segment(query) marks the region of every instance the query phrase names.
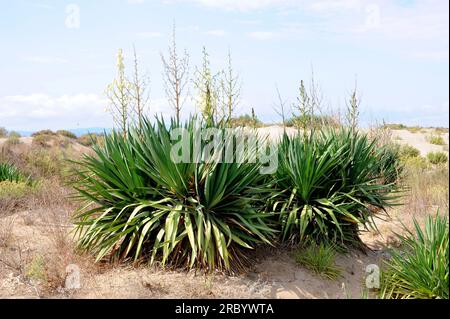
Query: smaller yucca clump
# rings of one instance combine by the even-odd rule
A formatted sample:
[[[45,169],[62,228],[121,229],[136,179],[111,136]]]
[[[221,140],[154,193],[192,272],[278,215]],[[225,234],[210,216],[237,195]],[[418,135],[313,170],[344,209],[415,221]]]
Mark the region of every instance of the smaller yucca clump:
[[[0,182],[6,181],[13,182],[22,182],[26,179],[24,175],[14,166],[12,164],[6,163],[0,163]]]
[[[284,136],[279,153],[279,166],[275,176],[275,193],[271,201],[271,210],[279,213],[281,229],[281,240],[296,243],[311,240],[318,242],[327,242],[343,246],[363,246],[358,235],[361,226],[366,227],[371,226],[373,217],[393,203],[394,197],[389,193],[395,189],[400,170],[397,153],[391,148],[377,146],[375,141],[371,141],[366,135],[344,129],[336,131],[319,131],[309,136],[300,135],[293,137]]]
[[[423,229],[419,225],[417,221],[414,221],[415,233],[411,232],[405,226],[406,236],[402,236],[398,235],[401,245],[402,251],[393,250],[391,259],[386,262],[386,268],[382,274],[382,286],[380,292],[381,298],[418,298],[423,299],[436,298],[449,299],[449,229],[447,217],[440,217],[438,214],[435,218],[429,216]]]

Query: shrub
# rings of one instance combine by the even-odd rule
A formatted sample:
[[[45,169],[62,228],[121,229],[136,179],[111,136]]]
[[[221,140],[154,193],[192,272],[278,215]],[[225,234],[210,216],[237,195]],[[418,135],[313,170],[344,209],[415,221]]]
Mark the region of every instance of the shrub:
[[[32,172],[34,176],[44,178],[51,178],[53,177],[66,178],[69,173],[70,168],[72,164],[68,160],[67,162],[68,155],[60,149],[54,148],[35,148],[23,155],[28,170]]]
[[[19,137],[12,135],[12,136],[10,135],[5,142],[4,145],[7,147],[15,145],[19,145],[21,142]]]
[[[0,184],[0,198],[20,198],[26,195],[28,191],[28,187],[27,183],[23,182],[14,182],[6,180],[7,181],[1,181]]]
[[[431,144],[438,145],[445,145],[445,141],[444,140],[441,136],[437,135],[431,135],[427,137],[427,141]]]
[[[307,127],[318,129],[324,127],[339,127],[339,122],[331,116],[323,115],[305,115],[301,116],[295,116],[289,119],[285,123],[287,127],[295,127],[300,128],[303,126],[302,123]]]
[[[436,134],[440,134],[449,133],[449,129],[448,128],[438,127],[434,129],[436,133]]]
[[[435,165],[444,164],[448,162],[448,157],[446,153],[442,152],[431,152],[427,154],[427,158],[430,163]]]
[[[47,281],[47,277],[46,264],[45,259],[40,255],[35,255],[29,264],[27,264],[25,271],[25,275],[27,278],[36,282],[40,282],[42,283]]]
[[[79,138],[78,136],[77,142],[81,144],[82,145],[87,146],[89,147],[102,142],[102,139],[104,135],[100,134],[90,133],[82,135]]]
[[[402,160],[404,164],[406,169],[411,170],[418,170],[422,171],[428,168],[429,166],[428,162],[427,161],[424,157],[419,156],[417,157],[411,157],[403,158]]]
[[[58,135],[66,137],[70,139],[77,139],[77,136],[73,133],[69,131],[65,130],[59,130],[55,133]]]
[[[21,137],[20,133],[19,133],[15,131],[11,131],[10,133],[9,131],[8,138],[21,138]]]
[[[423,129],[419,126],[411,126],[413,127],[408,127],[407,130],[412,133],[417,133],[421,131]]]
[[[299,249],[295,254],[295,258],[296,262],[320,275],[332,280],[337,279],[340,275],[341,269],[335,265],[336,251],[332,246],[326,245],[322,243],[318,245],[313,243],[305,248]]]
[[[399,146],[399,156],[403,159],[411,158],[420,156],[420,150],[410,145],[406,144]]]
[[[420,227],[416,220],[414,221],[415,233],[412,232],[405,228],[406,236],[398,236],[404,251],[399,251],[393,250],[391,259],[386,262],[386,268],[382,274],[382,286],[380,292],[381,298],[436,298],[449,299],[449,230],[447,217],[441,217],[438,215],[435,217],[428,216],[424,229]]]
[[[263,123],[257,118],[247,114],[240,116],[236,118],[232,118],[230,121],[230,126],[235,127],[260,127]]]
[[[388,129],[397,130],[407,129],[407,126],[403,124],[392,123],[390,124],[385,124],[382,126]]]
[[[242,163],[211,163],[207,164],[187,163],[174,163],[171,158],[170,129],[177,126],[173,120],[170,126],[159,120],[155,126],[145,119],[142,131],[131,129],[126,138],[116,132],[105,137],[105,146],[93,146],[95,156],[85,155],[76,172],[81,182],[74,183],[81,199],[87,201],[88,209],[83,209],[75,215],[79,249],[95,252],[98,261],[106,257],[117,259],[148,259],[151,265],[158,259],[163,264],[175,267],[200,268],[208,271],[223,270],[234,272],[243,269],[248,263],[246,252],[258,243],[269,243],[274,230],[268,226],[269,215],[258,211],[262,204],[262,195],[271,191],[265,186],[264,176],[259,173],[260,164]],[[195,119],[190,119],[185,126],[191,136],[198,133]]]
[[[51,146],[50,144],[52,137],[51,135],[39,134],[40,135],[35,135],[33,138],[32,144],[35,146],[39,147],[43,147],[46,148]]]
[[[35,132],[30,136],[34,137],[41,136],[39,135],[52,136],[56,136],[57,134],[51,130],[43,130]]]
[[[314,241],[335,243],[341,246],[362,246],[357,232],[360,225],[367,227],[372,225],[373,217],[392,203],[394,196],[389,192],[396,189],[396,181],[400,166],[395,151],[386,147],[376,146],[376,141],[370,141],[366,135],[344,129],[336,131],[330,130],[318,132],[309,137],[299,135],[292,137],[285,135],[279,149],[279,165],[275,177],[274,193],[270,209],[280,214],[281,240],[295,243],[310,239]]]

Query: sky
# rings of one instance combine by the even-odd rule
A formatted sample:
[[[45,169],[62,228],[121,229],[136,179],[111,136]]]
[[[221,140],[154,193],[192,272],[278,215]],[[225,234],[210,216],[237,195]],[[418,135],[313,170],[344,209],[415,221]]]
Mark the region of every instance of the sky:
[[[312,72],[323,95],[323,104],[334,112],[344,109],[356,81],[361,97],[361,124],[366,125],[383,122],[449,127],[449,2],[445,0],[163,0],[13,0],[0,0],[0,126],[12,130],[67,129],[98,127],[112,127],[113,122],[106,110],[105,87],[114,79],[117,50],[121,47],[125,53],[127,72],[131,70],[133,44],[137,50],[142,71],[147,73],[151,80],[150,114],[171,115],[163,88],[161,54],[167,52],[173,21],[177,25],[177,46],[190,52],[190,75],[200,63],[203,45],[209,51],[213,71],[225,67],[228,50],[232,53],[234,67],[242,81],[242,92],[237,114],[249,113],[252,107],[264,122],[280,122],[276,109],[278,88],[288,107],[295,102],[301,80],[310,81]],[[184,106],[183,115],[198,112],[190,98]],[[191,84],[190,93],[196,95]]]

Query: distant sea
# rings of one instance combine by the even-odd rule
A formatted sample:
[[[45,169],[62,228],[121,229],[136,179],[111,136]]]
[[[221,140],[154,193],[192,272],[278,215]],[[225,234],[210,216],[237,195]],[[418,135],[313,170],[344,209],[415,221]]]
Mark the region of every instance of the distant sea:
[[[107,133],[111,132],[112,128],[106,128],[95,127],[91,128],[84,128],[70,129],[66,130],[69,131],[73,133],[79,137],[79,136],[90,133],[96,133],[98,134],[106,132]],[[34,133],[34,131],[16,131],[23,137],[27,137],[32,136],[30,135]]]

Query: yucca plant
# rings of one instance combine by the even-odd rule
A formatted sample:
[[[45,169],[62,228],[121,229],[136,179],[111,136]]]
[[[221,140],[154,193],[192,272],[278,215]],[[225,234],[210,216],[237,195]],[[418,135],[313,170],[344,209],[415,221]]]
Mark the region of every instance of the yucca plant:
[[[5,181],[14,182],[19,183],[17,182],[22,182],[26,180],[25,176],[13,165],[5,162],[6,163],[0,163],[0,182]]]
[[[152,264],[158,261],[168,266],[203,269],[208,271],[223,270],[233,272],[242,270],[248,262],[246,252],[259,243],[269,243],[274,231],[268,224],[269,215],[258,210],[262,205],[262,195],[269,190],[261,180],[265,177],[259,173],[260,165],[246,162],[238,163],[201,162],[175,163],[171,156],[172,142],[170,138],[170,130],[180,125],[174,121],[169,125],[158,119],[155,125],[144,119],[142,130],[130,129],[126,138],[115,132],[105,137],[104,146],[93,146],[96,156],[85,155],[76,173],[80,178],[75,186],[81,199],[85,200],[85,205],[76,215],[78,248],[95,252],[99,261],[104,258],[141,260],[146,259]],[[203,126],[191,118],[184,126],[193,138]],[[191,155],[193,150],[191,142]]]
[[[438,215],[436,217],[428,216],[423,230],[415,219],[414,222],[414,233],[405,227],[406,235],[397,235],[401,244],[402,250],[391,250],[391,259],[386,262],[386,268],[382,273],[382,286],[380,292],[380,298],[390,298],[421,299],[438,298],[449,299],[449,229],[447,217],[442,217]]]
[[[375,140],[371,140],[364,134],[345,129],[317,131],[309,134],[290,137],[285,135],[280,146],[278,171],[275,175],[275,192],[270,202],[270,209],[279,213],[281,232],[281,241],[297,243],[307,239],[319,242],[325,241],[344,247],[349,245],[358,246],[362,245],[358,235],[361,226],[367,228],[372,225],[375,213],[383,212],[388,205],[392,204],[393,197],[389,192],[395,189],[395,182],[392,176],[396,162],[391,159],[385,149],[377,147]]]

